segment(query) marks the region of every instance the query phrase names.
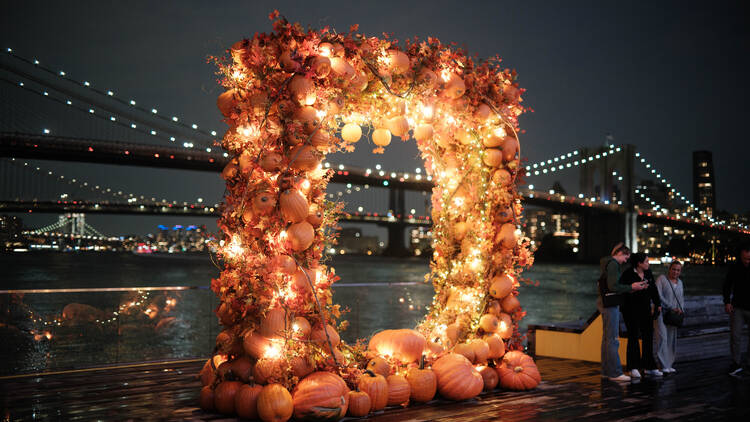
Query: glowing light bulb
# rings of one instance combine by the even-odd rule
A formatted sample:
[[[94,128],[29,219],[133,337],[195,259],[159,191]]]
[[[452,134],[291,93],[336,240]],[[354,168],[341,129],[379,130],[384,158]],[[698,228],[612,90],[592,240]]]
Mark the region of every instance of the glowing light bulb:
[[[503,127],[499,127],[494,130],[494,134],[498,137],[505,137],[507,134],[504,128]]]
[[[271,359],[275,359],[280,357],[281,355],[282,350],[281,349],[281,345],[276,342],[271,341],[273,342],[272,343],[268,345],[264,353],[264,358]]]

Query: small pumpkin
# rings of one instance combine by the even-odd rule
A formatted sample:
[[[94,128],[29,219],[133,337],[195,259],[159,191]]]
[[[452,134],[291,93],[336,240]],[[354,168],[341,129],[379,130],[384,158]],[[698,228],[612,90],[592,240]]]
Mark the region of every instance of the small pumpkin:
[[[347,82],[354,77],[355,73],[355,68],[344,59],[339,57],[330,57],[331,64],[331,68],[334,74],[338,77],[342,79],[345,84]]]
[[[495,369],[487,366],[479,367],[478,370],[483,379],[484,386],[483,391],[489,391],[495,389],[499,381],[499,377]]]
[[[237,163],[233,160],[228,163],[227,164],[222,171],[222,178],[227,181],[237,176],[238,172],[238,167]]]
[[[403,116],[396,116],[386,121],[386,127],[392,134],[396,136],[403,137],[408,133],[409,129],[409,124],[407,119]]]
[[[368,345],[368,349],[375,351],[380,355],[391,356],[399,360],[403,363],[409,363],[419,360],[426,346],[427,341],[422,334],[415,330],[407,329],[401,329],[397,330],[385,330],[378,333],[373,336]]]
[[[386,51],[389,63],[389,69],[390,73],[398,75],[404,73],[408,71],[410,67],[410,60],[407,54],[401,51],[392,49]]]
[[[296,223],[300,222],[307,218],[309,211],[309,206],[306,198],[298,189],[288,189],[281,193],[279,201],[281,213],[285,221]]]
[[[457,128],[454,133],[454,137],[457,141],[463,145],[467,145],[471,144],[474,140],[472,133],[468,130],[464,128]]]
[[[511,136],[506,136],[503,140],[502,152],[503,156],[503,160],[507,162],[515,159],[519,149],[519,143],[517,139]]]
[[[216,375],[211,363],[211,359],[208,359],[201,370],[199,374],[199,378],[201,382],[202,386],[207,386],[213,384],[216,378]]]
[[[329,58],[324,56],[318,56],[313,59],[311,64],[311,68],[315,74],[316,78],[325,78],[330,73],[331,69],[331,62]]]
[[[316,130],[313,134],[310,140],[311,145],[317,148],[325,148],[329,147],[331,143],[330,136],[328,132],[324,130]]]
[[[423,68],[420,72],[418,80],[425,85],[430,88],[434,88],[438,83],[438,79],[437,74],[433,71],[427,68]]]
[[[243,336],[243,348],[246,353],[250,356],[257,359],[261,358],[270,344],[270,340],[256,332],[249,332]]]
[[[271,338],[283,336],[285,330],[291,327],[290,326],[286,312],[283,308],[272,308],[267,311],[265,316],[261,320],[259,329],[259,333],[264,337]]]
[[[353,417],[363,417],[368,415],[370,411],[371,405],[371,400],[368,394],[364,392],[358,391],[349,391],[349,402],[348,406],[347,415]]]
[[[260,384],[266,384],[279,382],[283,379],[284,375],[280,360],[275,358],[261,358],[256,363],[253,369],[253,377],[254,381]]]
[[[294,120],[299,121],[302,125],[303,129],[306,134],[310,134],[316,129],[320,122],[317,111],[314,107],[308,106],[302,106],[295,110],[294,115]]]
[[[320,153],[312,146],[308,145],[299,145],[292,149],[289,154],[289,166],[293,169],[303,171],[309,171],[313,170],[318,166],[321,159]]]
[[[482,103],[475,109],[474,114],[474,116],[478,121],[483,122],[487,120],[490,117],[491,113],[491,109],[486,103]]]
[[[295,337],[301,339],[306,339],[310,336],[311,330],[311,326],[309,322],[306,318],[301,316],[296,316],[292,323],[292,327]]]
[[[498,335],[492,334],[484,337],[484,341],[488,344],[489,350],[488,359],[497,359],[501,357],[505,354],[505,346],[503,341]]]
[[[482,364],[486,363],[488,358],[489,352],[489,346],[484,340],[480,339],[473,339],[468,343],[474,353],[474,359],[472,362],[476,364]]]
[[[292,94],[292,98],[300,105],[311,105],[315,103],[316,99],[315,87],[312,81],[304,76],[300,75],[293,76],[288,85],[289,90]]]
[[[502,164],[502,160],[503,156],[501,150],[494,148],[487,148],[484,152],[483,160],[485,164],[490,167],[498,167]]]
[[[489,314],[484,314],[480,319],[480,328],[488,333],[494,333],[498,328],[499,323],[498,319],[495,315]]]
[[[319,210],[313,210],[307,217],[307,222],[309,222],[314,228],[318,228],[322,224],[324,216],[323,212]]]
[[[293,400],[291,395],[287,389],[281,384],[275,383],[264,386],[258,396],[257,403],[257,407],[258,415],[263,422],[284,422],[290,419],[293,413]]]
[[[315,233],[314,229],[311,224],[306,221],[301,222],[290,225],[287,230],[287,234],[293,250],[299,252],[303,251],[310,247],[314,239]]]
[[[385,377],[389,376],[391,372],[391,367],[389,363],[383,358],[379,356],[376,356],[367,363],[366,369],[371,371],[377,374],[379,374]]]
[[[279,57],[279,63],[284,70],[288,72],[293,72],[297,71],[300,65],[297,61],[292,59],[290,50],[284,50]]]
[[[520,305],[520,303],[515,295],[511,294],[505,297],[507,298],[502,300],[501,305],[504,312],[509,314],[515,311]]]
[[[492,315],[499,316],[502,311],[502,309],[499,301],[495,300],[491,300],[488,304],[486,310],[487,313]]]
[[[424,357],[423,355],[419,367],[414,367],[407,369],[406,378],[410,386],[410,399],[415,402],[420,403],[428,402],[434,398],[437,390],[437,381],[434,372],[430,369],[424,369]]]
[[[506,274],[497,275],[491,279],[489,292],[491,296],[498,299],[502,299],[506,297],[512,291],[513,285],[513,280],[510,276]]]
[[[541,381],[541,377],[536,365],[531,357],[519,351],[512,351],[505,354],[502,361],[501,365],[495,367],[500,380],[500,385],[504,388],[514,390],[528,390],[536,387]]]
[[[359,378],[358,385],[359,390],[368,394],[372,403],[371,411],[375,411],[383,409],[386,405],[388,401],[388,385],[386,378],[369,370],[368,370]]]
[[[265,191],[257,194],[253,199],[252,206],[254,211],[259,214],[264,215],[268,214],[275,208],[276,204],[276,198],[271,192]]]
[[[362,129],[358,124],[354,123],[347,123],[342,127],[341,132],[341,136],[343,140],[349,143],[354,143],[358,142],[362,135]]]
[[[229,415],[235,413],[235,396],[243,384],[238,381],[223,381],[217,385],[214,391],[214,406],[218,412]]]
[[[297,292],[301,294],[306,294],[311,292],[310,283],[315,284],[315,273],[308,269],[299,269],[292,275],[292,284]]]
[[[419,124],[414,130],[414,136],[417,141],[427,141],[432,139],[434,134],[434,130],[432,124]]]
[[[465,400],[476,396],[482,391],[484,384],[482,377],[465,357],[459,354],[453,353],[449,353],[439,359],[431,366],[434,372],[437,380],[438,390],[443,397],[452,400]]]
[[[458,354],[463,356],[470,362],[474,362],[475,358],[475,353],[473,347],[468,343],[461,343],[454,346],[452,353]]]
[[[318,421],[337,421],[345,416],[348,405],[349,390],[344,380],[336,374],[324,371],[319,371],[308,375],[297,384],[292,394],[295,419]]]
[[[504,312],[499,315],[498,319],[499,319],[498,329],[495,333],[503,339],[507,339],[512,336],[513,328],[512,320],[510,315]]]
[[[216,410],[214,402],[214,391],[210,384],[202,387],[199,397],[199,407],[205,411],[210,412]]]
[[[453,226],[453,233],[455,238],[459,241],[463,240],[467,232],[468,228],[468,224],[463,221],[462,221],[455,223]]]
[[[285,274],[293,274],[297,270],[297,266],[295,260],[290,256],[285,254],[281,254],[272,258],[269,262],[268,269],[272,271],[276,271]]]
[[[253,372],[254,367],[254,363],[249,356],[242,356],[237,358],[230,363],[230,371],[240,380],[244,382],[248,382]]]
[[[303,378],[314,371],[314,368],[307,358],[300,356],[296,356],[290,360],[290,366],[292,370],[293,375],[299,378]]]
[[[499,211],[495,216],[495,219],[498,223],[503,224],[511,222],[513,220],[514,216],[513,209],[512,211],[511,207],[508,207],[503,210]]]
[[[394,406],[399,405],[406,406],[408,403],[410,395],[410,385],[405,376],[397,374],[387,376],[386,380],[388,384],[388,397],[387,406]]]
[[[499,169],[494,172],[492,176],[492,180],[496,185],[504,187],[509,186],[512,181],[512,176],[507,170],[503,169]]]
[[[312,341],[318,344],[326,350],[330,351],[329,344],[329,339],[331,345],[335,348],[340,343],[340,339],[339,335],[333,326],[327,323],[326,327],[327,337],[326,334],[323,330],[322,326],[316,327],[312,332],[310,337]]]
[[[250,385],[245,383],[235,395],[235,411],[240,418],[249,419],[258,419],[257,404],[258,398],[263,388],[261,385],[256,384]]]
[[[457,75],[451,74],[445,83],[443,88],[443,92],[447,97],[452,99],[456,99],[464,95],[466,87],[464,82],[462,78]]]
[[[516,231],[516,226],[511,223],[507,223],[502,225],[500,231],[496,237],[495,242],[500,243],[503,248],[507,249],[511,249],[516,246],[517,242]]]
[[[372,135],[372,139],[374,144],[381,147],[388,146],[391,142],[391,133],[388,129],[382,128],[378,128],[373,131]]]
[[[282,156],[275,152],[268,152],[262,155],[259,165],[265,171],[269,172],[279,170],[281,167],[282,160]]]
[[[218,96],[217,101],[217,106],[220,111],[224,117],[230,117],[232,113],[236,112],[237,102],[237,97],[238,93],[235,89],[231,89],[224,92]]]

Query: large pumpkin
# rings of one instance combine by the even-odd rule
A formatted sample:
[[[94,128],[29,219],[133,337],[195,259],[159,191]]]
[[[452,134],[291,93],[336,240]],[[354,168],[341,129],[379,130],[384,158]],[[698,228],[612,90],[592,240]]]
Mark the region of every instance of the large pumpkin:
[[[327,323],[325,333],[323,330],[322,326],[316,327],[312,332],[310,337],[312,341],[318,344],[326,350],[330,352],[329,341],[330,339],[330,344],[335,348],[340,342],[340,337],[333,326]],[[326,331],[328,335],[326,337]]]
[[[502,299],[506,297],[511,291],[513,287],[513,281],[511,277],[506,274],[502,274],[504,275],[499,275],[492,278],[489,292],[491,296],[498,299]]]
[[[263,387],[258,396],[257,405],[258,416],[265,422],[284,422],[290,419],[293,413],[293,402],[292,397],[288,390],[281,384],[270,384]]]
[[[496,369],[500,379],[500,385],[504,388],[514,390],[526,390],[531,389],[537,386],[541,380],[540,374],[536,365],[531,357],[519,351],[512,351],[505,354],[501,363]]]
[[[249,419],[258,419],[257,405],[258,397],[263,387],[256,384],[253,385],[245,384],[240,389],[235,396],[235,411],[240,418]]]
[[[385,330],[375,334],[369,342],[368,349],[375,351],[380,355],[391,356],[399,360],[403,363],[410,363],[419,360],[426,346],[427,341],[421,333],[411,329],[401,329],[397,330]]]
[[[395,374],[387,377],[386,380],[388,384],[388,398],[387,405],[390,406],[402,405],[407,406],[410,396],[410,385],[406,378],[402,375]]]
[[[273,308],[268,310],[266,314],[261,321],[259,331],[262,336],[270,338],[283,336],[285,330],[291,327],[288,320],[286,312],[283,308]]]
[[[205,411],[215,411],[214,396],[214,390],[208,385],[202,387],[199,397],[199,407]]]
[[[238,381],[224,381],[219,383],[214,391],[214,405],[217,411],[223,414],[233,414],[235,411],[235,394],[239,391],[243,384]]]
[[[266,350],[271,344],[270,340],[256,332],[249,332],[243,336],[243,348],[246,353],[252,357],[257,359],[262,358]]]
[[[371,411],[375,411],[383,409],[386,405],[388,400],[388,384],[386,380],[382,375],[376,374],[368,370],[359,378],[358,385],[359,390],[368,394],[370,397],[372,404]]]
[[[431,367],[436,375],[438,390],[443,397],[453,400],[464,400],[474,397],[480,393],[484,387],[484,383],[481,376],[464,356],[453,353],[449,353],[436,361]]]
[[[320,421],[339,420],[345,416],[348,405],[349,390],[344,380],[339,376],[329,372],[319,371],[309,375],[299,382],[292,393],[295,419]]]
[[[437,381],[434,372],[430,369],[424,369],[424,361],[422,360],[419,368],[414,367],[407,369],[406,378],[410,386],[410,399],[415,402],[423,403],[432,400],[436,393],[437,387]]]

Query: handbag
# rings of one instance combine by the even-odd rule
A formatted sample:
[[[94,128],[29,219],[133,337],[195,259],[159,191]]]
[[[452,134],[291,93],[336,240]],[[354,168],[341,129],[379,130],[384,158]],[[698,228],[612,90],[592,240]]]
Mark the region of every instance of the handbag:
[[[603,271],[597,282],[600,295],[602,299],[602,306],[606,308],[618,306],[622,305],[624,303],[624,299],[622,294],[614,292],[610,292],[607,285],[607,273]]]
[[[677,299],[676,294],[673,287],[671,281],[667,280],[672,290],[672,291],[681,313],[676,312],[670,308],[663,309],[663,320],[666,325],[677,327],[682,327],[684,320],[684,311],[681,305]]]

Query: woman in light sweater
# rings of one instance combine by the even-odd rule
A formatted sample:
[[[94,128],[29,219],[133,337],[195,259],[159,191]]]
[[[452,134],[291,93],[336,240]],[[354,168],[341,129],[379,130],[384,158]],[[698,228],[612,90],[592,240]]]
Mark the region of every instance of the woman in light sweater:
[[[667,275],[661,275],[656,281],[656,285],[662,304],[663,309],[670,309],[675,312],[679,313],[683,313],[684,297],[683,283],[679,277],[682,269],[682,264],[675,260],[671,262]],[[663,373],[672,373],[676,372],[673,365],[675,359],[676,341],[678,327],[665,324],[661,314],[654,322],[654,330],[655,334],[654,342],[656,346],[656,358],[658,365]]]

